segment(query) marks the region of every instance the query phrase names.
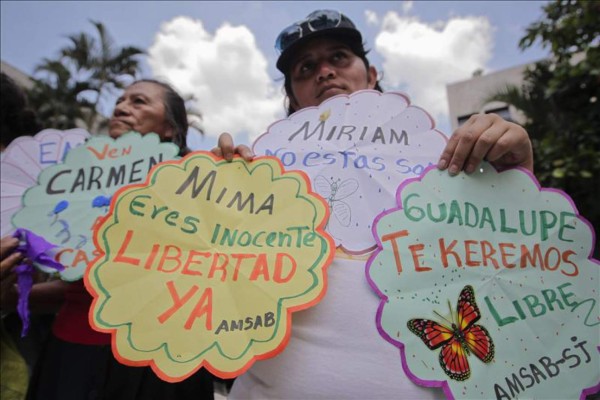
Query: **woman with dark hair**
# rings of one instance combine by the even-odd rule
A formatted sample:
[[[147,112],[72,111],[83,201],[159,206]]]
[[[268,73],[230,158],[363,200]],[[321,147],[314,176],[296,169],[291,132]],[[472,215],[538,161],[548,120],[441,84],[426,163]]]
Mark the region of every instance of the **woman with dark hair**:
[[[382,91],[377,76],[377,69],[369,63],[361,34],[352,21],[342,13],[330,10],[317,10],[310,14],[306,18],[291,25],[280,33],[276,40],[275,46],[280,53],[276,66],[284,75],[284,86],[288,115],[303,108],[318,105],[325,100],[338,94],[349,94],[362,89],[373,89]],[[528,134],[521,126],[503,119],[495,114],[476,114],[454,132],[439,159],[438,167],[454,175],[463,170],[468,173],[473,172],[484,158],[500,169],[519,165],[533,172],[533,155]],[[245,145],[234,145],[231,135],[224,133],[219,138],[218,145],[212,151],[216,154],[230,160],[236,152],[249,162],[253,157],[251,149]]]
[[[133,82],[116,101],[115,108],[109,123],[109,135],[114,138],[118,137],[129,131],[136,131],[143,134],[154,132],[158,134],[163,142],[172,142],[178,146],[182,152],[187,152],[186,141],[188,126],[187,115],[184,100],[170,85],[156,80],[148,79],[144,79]]]
[[[397,349],[380,337],[375,324],[375,315],[380,299],[369,286],[364,275],[365,260],[338,251],[328,270],[328,291],[319,305],[294,314],[292,333],[286,349],[275,357],[257,362],[234,383],[229,399],[256,398],[322,399],[341,398],[366,399],[388,399],[395,398],[418,399],[445,398],[441,389],[418,387],[403,373]],[[350,19],[337,11],[318,10],[281,31],[275,46],[280,52],[276,67],[284,74],[288,114],[312,106],[317,106],[327,99],[340,94],[348,95],[362,89],[380,90],[376,68],[369,63],[361,34]],[[463,170],[470,174],[484,158],[500,168],[518,165],[533,170],[533,158],[531,145],[527,132],[521,127],[494,115],[476,115],[454,132],[439,159],[438,167],[454,175]],[[236,152],[249,162],[254,156],[250,148],[244,145],[235,146],[230,135],[223,133],[213,154],[231,159]]]
[[[25,135],[33,135],[42,129],[34,111],[28,107],[27,98],[25,93],[9,76],[2,72],[0,75],[0,90],[2,94],[2,100],[0,110],[0,152],[4,150],[15,138]]]
[[[288,116],[297,111],[297,105],[291,100],[294,98],[289,95],[293,93],[292,88],[292,81],[290,73],[284,73],[284,87],[286,95],[286,109]],[[370,71],[370,63],[367,57],[368,52],[364,47],[362,42],[358,41],[351,41],[347,43],[349,48],[364,64],[366,71]],[[383,92],[379,80],[375,79],[375,84],[372,89]],[[285,70],[284,66],[287,61],[285,59],[278,62],[278,68]]]
[[[36,304],[58,304],[60,308],[56,316],[50,340],[32,378],[27,398],[40,400],[121,399],[125,400],[168,399],[213,399],[213,389],[212,376],[204,368],[180,383],[169,383],[158,378],[150,367],[131,367],[120,364],[114,357],[111,350],[111,336],[92,329],[87,318],[92,298],[85,289],[82,280],[71,283],[58,280],[47,284],[35,285],[30,294],[30,304],[34,309]],[[132,83],[117,100],[114,111],[109,123],[109,136],[116,138],[130,131],[137,131],[143,135],[153,132],[159,135],[162,142],[172,142],[178,145],[181,155],[187,153],[186,136],[188,125],[184,102],[180,95],[168,84],[154,80],[144,79]]]
[[[2,373],[2,379],[0,383],[0,398],[15,398],[24,397],[29,377],[29,368],[34,362],[40,348],[44,342],[47,331],[48,323],[46,316],[37,316],[31,319],[32,334],[25,338],[20,337],[21,322],[16,312],[7,312],[3,307],[0,322],[0,369]],[[1,95],[0,110],[0,159],[11,142],[21,136],[32,135],[40,131],[41,127],[33,110],[28,107],[27,95],[19,85],[2,71],[0,77],[0,91]],[[12,291],[17,279],[15,268],[23,262],[23,255],[15,251],[19,241],[10,235],[0,238],[0,294]]]

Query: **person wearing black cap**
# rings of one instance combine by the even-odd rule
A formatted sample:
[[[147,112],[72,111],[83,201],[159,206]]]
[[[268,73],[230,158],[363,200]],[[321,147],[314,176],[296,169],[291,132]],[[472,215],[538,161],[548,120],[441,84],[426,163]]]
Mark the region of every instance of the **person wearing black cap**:
[[[229,399],[256,398],[315,399],[347,398],[360,399],[384,399],[397,398],[416,399],[445,398],[442,389],[421,387],[413,383],[403,372],[398,349],[380,337],[375,324],[375,313],[380,299],[370,288],[364,276],[365,259],[338,251],[328,271],[328,291],[318,306],[294,314],[292,334],[285,350],[275,357],[257,362],[234,383]],[[317,10],[298,22],[283,30],[276,40],[276,48],[281,52],[276,66],[284,75],[288,114],[320,103],[337,94],[349,94],[362,89],[382,90],[377,79],[377,69],[369,63],[360,32],[346,15],[330,10]],[[494,115],[475,115],[453,134],[439,160],[438,167],[456,175],[462,170],[471,173],[484,158],[501,168],[518,165],[533,170],[533,155],[528,134],[523,128]],[[249,162],[254,156],[250,148],[244,145],[235,146],[230,135],[224,132],[212,153],[230,160],[236,152]]]
[[[285,75],[284,87],[287,98],[287,109],[288,115],[303,108],[316,105],[329,98],[338,94],[350,94],[361,89],[372,89],[383,91],[377,79],[377,69],[369,63],[361,34],[351,20],[343,14],[332,10],[317,10],[282,31],[277,38],[275,46],[280,53],[276,66]],[[501,170],[508,167],[521,166],[533,172],[533,154],[528,134],[521,126],[503,119],[495,114],[475,114],[452,134],[446,147],[439,158],[438,167],[454,175],[463,170],[468,173],[473,172],[483,159],[491,162],[497,168]],[[249,162],[254,156],[249,146],[244,145],[235,146],[229,133],[223,133],[219,138],[217,147],[212,150],[214,154],[231,161],[233,154],[239,154]]]

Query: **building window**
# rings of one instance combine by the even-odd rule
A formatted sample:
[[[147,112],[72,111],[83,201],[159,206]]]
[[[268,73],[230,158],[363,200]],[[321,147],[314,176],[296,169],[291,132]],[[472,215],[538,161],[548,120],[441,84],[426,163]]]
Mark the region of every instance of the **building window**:
[[[514,122],[513,118],[512,118],[509,110],[509,106],[507,104],[507,106],[486,110],[485,111],[486,114],[490,113],[494,113],[498,115],[507,121],[512,122]],[[476,114],[478,113],[473,113],[468,115],[460,116],[457,118],[458,126],[460,126],[466,122],[471,116]]]
[[[507,121],[512,122],[514,122],[511,116],[508,105],[503,107],[487,110],[485,111],[486,115],[488,113],[494,113],[498,115]]]
[[[466,122],[473,114],[468,114],[470,115],[460,116],[457,118],[458,124],[458,126],[460,126]]]

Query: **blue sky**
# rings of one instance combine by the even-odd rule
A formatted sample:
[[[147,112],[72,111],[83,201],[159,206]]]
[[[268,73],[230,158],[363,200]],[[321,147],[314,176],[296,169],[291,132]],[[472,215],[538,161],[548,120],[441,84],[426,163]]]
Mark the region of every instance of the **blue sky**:
[[[195,96],[197,108],[204,114],[205,138],[194,142],[195,148],[211,148],[220,132],[229,131],[242,141],[258,136],[273,122],[283,117],[280,74],[274,66],[277,55],[273,47],[274,39],[281,30],[317,8],[337,9],[351,18],[362,32],[373,64],[383,73],[383,88],[407,92],[415,104],[423,107],[434,116],[439,129],[450,134],[445,99],[445,84],[468,79],[474,70],[480,68],[488,72],[535,61],[547,56],[548,52],[538,46],[522,52],[517,45],[527,26],[541,17],[544,1],[421,1],[318,2],[304,1],[227,2],[61,1],[4,1],[0,3],[1,24],[0,47],[2,60],[31,75],[43,57],[55,57],[59,49],[67,44],[66,36],[80,31],[93,32],[90,18],[104,23],[117,45],[133,45],[147,50],[149,54],[143,61],[143,75],[159,77],[173,83],[182,94]],[[113,100],[109,98],[102,112],[108,114]]]

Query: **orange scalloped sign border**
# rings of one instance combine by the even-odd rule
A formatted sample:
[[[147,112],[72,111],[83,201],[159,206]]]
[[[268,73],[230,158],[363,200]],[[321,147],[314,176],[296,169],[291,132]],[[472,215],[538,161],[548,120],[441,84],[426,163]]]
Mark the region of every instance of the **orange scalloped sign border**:
[[[195,152],[182,159],[158,164],[150,172],[145,183],[127,186],[119,190],[112,199],[108,216],[94,229],[94,241],[100,255],[88,268],[84,277],[86,288],[94,298],[89,316],[93,329],[112,334],[112,351],[121,363],[134,366],[150,366],[161,379],[171,382],[184,380],[202,367],[223,378],[235,377],[246,371],[255,361],[275,356],[285,348],[291,332],[292,313],[316,305],[324,295],[327,284],[326,271],[333,258],[335,247],[333,239],[324,231],[330,213],[326,202],[312,190],[308,177],[302,171],[285,171],[280,161],[274,157],[259,157],[249,163],[238,157],[230,163],[207,152]]]

